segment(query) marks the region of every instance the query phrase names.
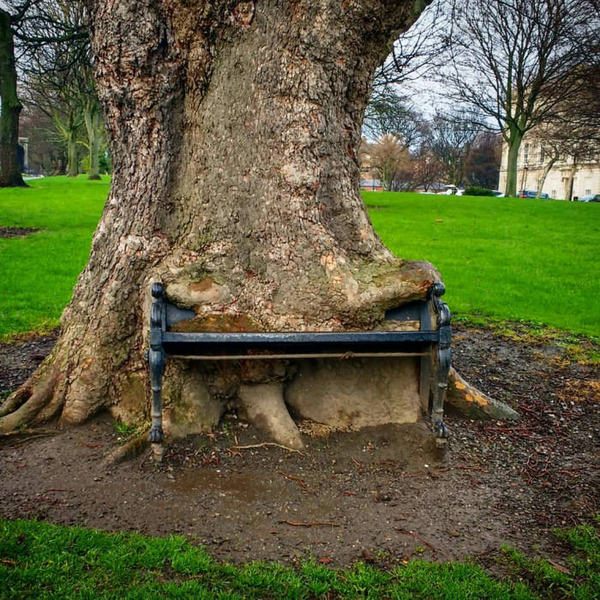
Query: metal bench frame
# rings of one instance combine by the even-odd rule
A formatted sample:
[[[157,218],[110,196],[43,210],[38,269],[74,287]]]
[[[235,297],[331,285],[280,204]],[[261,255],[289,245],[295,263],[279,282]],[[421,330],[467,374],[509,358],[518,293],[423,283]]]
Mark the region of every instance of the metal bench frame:
[[[183,333],[170,331],[174,324],[197,316],[193,311],[180,308],[168,302],[162,284],[152,283],[151,292],[154,299],[150,314],[150,347],[147,353],[152,391],[152,424],[148,440],[153,443],[161,443],[163,439],[162,416],[162,381],[167,357],[188,360],[263,360],[320,358],[405,357],[420,357],[420,395],[423,409],[430,414],[433,429],[438,440],[445,440],[449,435],[443,420],[444,403],[451,360],[451,313],[441,298],[446,289],[441,282],[436,282],[430,289],[426,300],[414,301],[388,311],[385,319],[398,321],[419,320],[419,331],[310,332],[282,332],[228,333],[219,332]],[[432,327],[432,314],[436,316],[437,327]]]

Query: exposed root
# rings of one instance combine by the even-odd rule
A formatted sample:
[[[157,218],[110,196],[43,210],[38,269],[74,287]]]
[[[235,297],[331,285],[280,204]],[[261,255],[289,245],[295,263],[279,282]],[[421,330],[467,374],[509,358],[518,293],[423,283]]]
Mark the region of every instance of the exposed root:
[[[108,465],[114,465],[137,457],[147,448],[149,443],[148,438],[148,428],[144,432],[136,436],[121,446],[111,452],[107,455],[105,460]]]
[[[37,380],[34,384],[31,380],[7,400],[11,400],[17,396],[21,405],[17,409],[0,418],[0,434],[5,434],[13,431],[23,425],[31,422],[36,416],[47,404],[53,396],[58,378],[58,369],[54,366],[50,371]],[[24,402],[20,401],[26,397]]]
[[[519,418],[519,414],[508,405],[485,394],[474,386],[466,381],[458,374],[454,368],[451,368],[449,374],[447,403],[469,418],[484,419],[511,420],[515,420]]]
[[[31,387],[25,384],[5,400],[0,406],[0,418],[15,411],[25,402],[31,397],[32,393]]]

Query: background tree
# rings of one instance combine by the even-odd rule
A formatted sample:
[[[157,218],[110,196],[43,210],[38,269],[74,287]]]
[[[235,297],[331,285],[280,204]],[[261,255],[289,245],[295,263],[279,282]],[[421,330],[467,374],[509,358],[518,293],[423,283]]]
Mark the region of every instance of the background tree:
[[[106,115],[114,167],[112,189],[94,239],[90,259],[62,319],[62,333],[52,353],[26,384],[3,404],[0,432],[10,430],[29,420],[60,414],[65,421],[77,423],[105,406],[126,422],[143,419],[148,387],[144,357],[151,281],[162,281],[171,300],[196,311],[192,329],[333,330],[375,327],[383,318],[386,309],[423,296],[439,276],[430,265],[396,260],[374,233],[359,193],[358,149],[363,115],[370,94],[374,71],[390,52],[392,42],[416,20],[422,4],[407,0],[299,0],[231,1],[217,0],[120,0],[120,3],[92,2],[92,45],[96,59],[98,93]],[[170,361],[165,396],[179,406],[203,396],[218,419],[227,399],[235,398],[241,385],[282,379],[278,370],[257,374],[246,371],[208,372],[184,362]],[[206,418],[207,412],[195,412],[195,419]]]
[[[51,117],[56,131],[66,148],[67,156],[66,175],[77,176],[79,168],[79,147],[82,143],[88,148],[89,179],[99,179],[99,154],[103,136],[103,127],[93,77],[89,39],[87,31],[87,13],[83,2],[60,0],[41,0],[35,15],[25,21],[19,35],[24,57],[22,71],[26,86],[26,101]]]
[[[21,59],[25,56],[30,60],[21,63],[22,68],[50,44],[63,44],[63,49],[68,48],[69,53],[73,56],[72,48],[88,36],[82,23],[76,26],[72,23],[58,20],[62,13],[83,10],[80,2],[73,2],[46,0],[24,0],[20,2],[8,2],[4,1],[0,3],[0,101],[2,108],[0,115],[0,186],[24,185],[20,172],[18,160],[18,140],[19,118],[22,107],[17,91],[17,59],[15,55],[15,44],[18,44]]]
[[[414,187],[421,188],[426,192],[435,185],[443,181],[446,173],[445,167],[436,156],[432,153],[428,147],[424,144],[419,151],[413,158],[412,163],[412,182]]]
[[[443,165],[447,182],[457,186],[463,185],[465,181],[465,162],[478,130],[473,125],[467,115],[456,113],[444,114],[438,111],[428,126],[426,137],[426,143],[430,153]]]
[[[52,175],[64,174],[66,166],[66,154],[62,142],[57,136],[52,119],[45,113],[27,102],[26,93],[25,95],[24,109],[21,114],[20,123],[20,129],[21,135],[29,139],[29,169],[35,173],[42,173]]]
[[[501,158],[501,139],[499,135],[491,132],[479,132],[475,138],[471,145],[465,161],[465,175],[466,181],[469,185],[481,187],[489,189],[496,189],[498,183]]]
[[[450,67],[443,70],[443,83],[451,86],[454,99],[473,109],[473,121],[489,128],[494,125],[501,131],[508,148],[506,195],[516,196],[517,180],[517,157],[523,137],[530,129],[554,116],[560,103],[579,94],[584,82],[571,76],[587,59],[584,42],[598,25],[598,16],[591,4],[577,0],[452,0],[450,9],[452,28],[448,36]],[[478,118],[479,114],[486,116],[485,121]]]
[[[421,116],[411,105],[407,98],[400,95],[395,87],[380,88],[376,94],[372,95],[366,109],[364,118],[363,129],[366,135],[372,139],[377,140],[385,136],[392,136],[407,149],[414,145],[422,135],[423,125],[423,120]]]
[[[373,171],[382,182],[383,191],[396,191],[410,188],[412,183],[411,161],[411,157],[407,148],[399,139],[392,135],[384,135],[377,141],[369,146],[370,158]]]
[[[15,30],[19,27],[32,2],[25,2],[18,4],[3,2],[0,5],[0,187],[25,186],[20,170],[18,155],[19,117],[22,107],[17,92],[17,74],[14,41]]]

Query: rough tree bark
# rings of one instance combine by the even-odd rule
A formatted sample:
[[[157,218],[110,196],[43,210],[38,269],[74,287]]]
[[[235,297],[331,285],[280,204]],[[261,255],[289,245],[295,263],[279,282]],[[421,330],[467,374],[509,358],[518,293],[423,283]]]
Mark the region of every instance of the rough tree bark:
[[[163,281],[170,299],[197,311],[197,328],[272,330],[338,330],[376,327],[387,308],[421,297],[440,275],[427,263],[407,263],[393,257],[373,231],[360,196],[357,152],[361,137],[361,122],[374,71],[390,50],[392,41],[415,20],[424,4],[410,0],[161,0],[123,0],[94,3],[92,40],[97,62],[98,90],[110,136],[115,169],[112,188],[92,244],[91,256],[62,319],[62,334],[54,350],[30,380],[5,403],[0,432],[9,430],[28,420],[43,420],[59,413],[66,422],[80,422],[104,406],[127,421],[147,416],[148,380],[144,358],[151,281]],[[234,397],[241,382],[281,381],[280,364],[258,373],[213,371],[170,361],[165,379],[167,404],[186,400],[205,389],[218,398]]]
[[[13,33],[10,14],[0,8],[0,187],[8,187],[25,186],[21,173],[18,158],[18,145],[19,117],[22,107],[17,94],[17,76],[15,63]]]
[[[522,139],[522,135],[517,129],[511,129],[508,140],[507,175],[506,184],[504,192],[507,197],[513,197],[517,196],[517,191],[518,161],[518,157]]]

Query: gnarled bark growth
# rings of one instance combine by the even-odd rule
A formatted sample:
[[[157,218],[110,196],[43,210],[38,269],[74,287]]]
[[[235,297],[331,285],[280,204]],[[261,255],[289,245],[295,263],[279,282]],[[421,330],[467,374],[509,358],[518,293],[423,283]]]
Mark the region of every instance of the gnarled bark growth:
[[[197,311],[199,326],[263,330],[338,330],[376,327],[386,309],[423,296],[438,275],[430,265],[406,263],[392,257],[372,229],[359,193],[358,149],[362,117],[376,66],[385,58],[395,37],[416,19],[418,3],[408,0],[263,0],[235,2],[227,0],[122,0],[94,3],[92,41],[97,60],[97,84],[111,139],[115,170],[111,192],[93,241],[91,256],[62,319],[62,334],[53,352],[31,379],[7,401],[14,412],[0,419],[0,431],[7,431],[30,419],[43,420],[59,413],[66,422],[80,422],[104,406],[125,420],[139,420],[147,416],[148,380],[144,358],[151,281],[163,281],[170,299]],[[285,378],[274,365],[257,374],[170,362],[165,380],[168,414],[235,396],[241,383],[275,382]],[[222,400],[209,411],[213,420],[222,413]]]

